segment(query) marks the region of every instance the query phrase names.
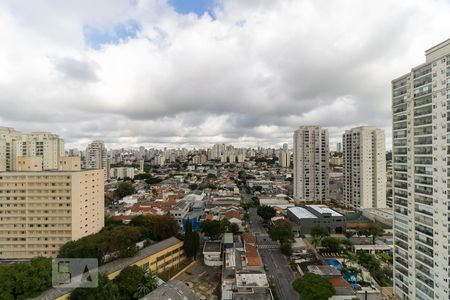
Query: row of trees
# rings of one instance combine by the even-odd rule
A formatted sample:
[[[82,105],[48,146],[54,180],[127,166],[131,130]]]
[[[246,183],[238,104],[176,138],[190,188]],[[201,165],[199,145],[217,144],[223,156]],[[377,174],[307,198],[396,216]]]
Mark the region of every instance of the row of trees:
[[[51,277],[52,275],[51,260],[47,258],[35,258],[29,263],[18,263],[11,265],[0,265],[0,299],[9,300],[19,300],[32,298],[38,296],[44,291],[51,287]]]
[[[105,275],[99,274],[98,288],[76,288],[70,295],[70,300],[105,300],[114,299],[129,300],[140,299],[157,288],[157,284],[156,275],[150,271],[145,272],[143,269],[137,266],[128,266],[122,270],[118,276],[111,281]]]
[[[106,255],[109,254],[115,257],[129,257],[135,255],[139,249],[134,245],[138,242],[147,239],[159,241],[168,238],[177,234],[179,230],[178,224],[171,216],[136,216],[130,223],[130,225],[122,225],[121,222],[107,222],[107,225],[98,233],[87,236],[75,241],[71,241],[63,245],[59,252],[59,257],[70,258],[82,258],[86,257],[97,258],[100,264],[106,263]]]

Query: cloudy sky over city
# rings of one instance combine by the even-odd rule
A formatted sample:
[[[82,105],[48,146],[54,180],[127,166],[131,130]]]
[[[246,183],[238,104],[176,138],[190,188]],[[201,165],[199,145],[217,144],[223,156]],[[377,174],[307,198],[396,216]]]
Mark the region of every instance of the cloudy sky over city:
[[[331,149],[345,129],[360,125],[372,125],[384,128],[390,145],[391,102],[389,81],[409,71],[411,67],[423,63],[425,50],[450,37],[450,1],[416,0],[401,1],[321,0],[308,1],[238,0],[147,1],[143,0],[49,1],[0,1],[0,126],[13,127],[21,131],[50,131],[63,136],[68,147],[83,147],[93,139],[104,139],[108,147],[133,145],[180,147],[207,146],[218,142],[231,143],[241,146],[278,146],[285,142],[292,144],[292,132],[301,125],[320,125],[329,128]]]

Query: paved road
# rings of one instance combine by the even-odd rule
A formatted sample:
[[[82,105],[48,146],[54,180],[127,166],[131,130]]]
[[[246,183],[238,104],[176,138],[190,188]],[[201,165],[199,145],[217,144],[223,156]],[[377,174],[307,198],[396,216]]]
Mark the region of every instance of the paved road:
[[[258,248],[264,264],[268,269],[266,272],[270,281],[275,287],[275,292],[279,299],[294,300],[298,300],[300,295],[291,287],[291,282],[295,279],[286,258],[280,251],[278,246],[274,248],[274,242],[270,240],[266,230],[262,224],[262,219],[256,214],[256,208],[251,208],[249,211],[251,231],[255,234]]]

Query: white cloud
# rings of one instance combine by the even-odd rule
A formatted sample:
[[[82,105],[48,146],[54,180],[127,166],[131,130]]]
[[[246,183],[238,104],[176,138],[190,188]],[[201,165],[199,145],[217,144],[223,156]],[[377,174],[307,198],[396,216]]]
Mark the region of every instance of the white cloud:
[[[218,3],[214,12],[215,20],[207,14],[198,17],[194,14],[179,15],[165,1],[106,1],[38,2],[7,1],[0,5],[0,123],[4,126],[13,126],[20,130],[47,130],[61,134],[72,145],[81,145],[94,138],[104,138],[110,145],[119,146],[124,143],[154,145],[207,145],[217,141],[244,144],[276,145],[291,140],[293,130],[300,125],[315,124],[330,127],[333,143],[338,140],[344,129],[357,125],[368,124],[385,128],[390,137],[390,81],[424,61],[424,50],[449,37],[450,19],[450,3],[446,1],[413,0],[409,1],[297,1],[249,1],[229,0]],[[131,20],[141,26],[136,36],[126,37],[94,49],[82,34],[88,25],[107,35]]]

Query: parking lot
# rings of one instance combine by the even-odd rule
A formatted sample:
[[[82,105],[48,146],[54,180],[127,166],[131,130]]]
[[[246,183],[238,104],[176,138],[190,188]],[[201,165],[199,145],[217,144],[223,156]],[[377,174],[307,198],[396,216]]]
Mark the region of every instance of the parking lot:
[[[219,299],[219,275],[220,267],[209,267],[204,265],[202,261],[198,260],[187,270],[183,272],[183,273],[176,277],[177,280],[180,280],[186,283],[200,299]]]

